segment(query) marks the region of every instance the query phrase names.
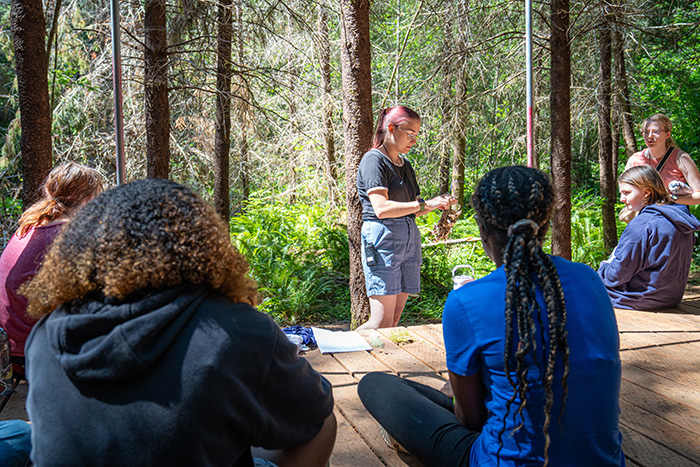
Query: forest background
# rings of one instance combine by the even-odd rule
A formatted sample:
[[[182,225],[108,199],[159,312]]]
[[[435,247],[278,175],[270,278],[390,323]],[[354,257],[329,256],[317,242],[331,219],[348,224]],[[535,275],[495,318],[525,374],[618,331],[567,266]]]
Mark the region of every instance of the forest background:
[[[526,163],[525,2],[510,0],[390,0],[362,5],[365,1],[184,0],[120,2],[126,181],[163,175],[190,187],[214,203],[230,223],[233,241],[249,260],[263,300],[260,308],[284,323],[350,319],[351,282],[347,207],[347,168],[353,169],[347,150],[348,115],[342,104],[354,95],[368,93],[375,118],[380,108],[401,103],[415,109],[423,116],[419,142],[409,154],[424,197],[457,190],[464,214],[450,233],[455,243],[436,242],[432,231],[439,218],[438,212],[418,219],[424,242],[423,293],[409,300],[405,321],[439,319],[455,265],[470,264],[479,278],[493,270],[481,247],[467,200],[477,180],[492,167]],[[657,111],[672,118],[674,139],[694,158],[700,153],[700,2],[675,0],[533,1],[534,137],[537,166],[548,172],[556,162],[555,128],[562,108],[552,100],[562,91],[558,61],[562,57],[554,11],[566,12],[565,43],[570,59],[568,114],[570,121],[569,179],[563,180],[571,192],[571,258],[596,268],[613,247],[624,225],[609,221],[616,197],[614,180],[631,152],[644,146],[638,124]],[[116,181],[109,5],[88,0],[46,0],[40,7],[44,14],[36,26],[45,43],[50,119],[50,163],[75,160],[101,169],[110,188]],[[28,178],[21,142],[21,121],[11,8],[26,8],[32,0],[0,3],[0,181],[2,193],[2,247],[10,238],[22,209],[22,185]],[[359,88],[343,80],[342,52],[348,47],[347,14],[367,10],[371,59],[371,87]],[[553,169],[555,186],[561,180]]]

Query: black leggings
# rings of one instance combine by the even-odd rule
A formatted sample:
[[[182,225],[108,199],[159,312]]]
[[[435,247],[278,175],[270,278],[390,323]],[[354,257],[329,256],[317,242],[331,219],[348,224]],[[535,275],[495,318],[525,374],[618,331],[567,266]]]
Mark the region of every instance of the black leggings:
[[[442,467],[461,466],[468,466],[471,447],[479,434],[466,428],[457,421],[452,399],[443,393],[425,385],[384,373],[368,373],[358,384],[358,393],[362,403],[383,428],[407,450],[425,465]]]

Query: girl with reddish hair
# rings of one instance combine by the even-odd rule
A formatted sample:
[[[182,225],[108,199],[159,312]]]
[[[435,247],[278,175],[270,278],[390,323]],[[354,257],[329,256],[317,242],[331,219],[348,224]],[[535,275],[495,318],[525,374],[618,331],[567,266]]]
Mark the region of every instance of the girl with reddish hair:
[[[67,221],[84,205],[102,191],[102,178],[98,170],[73,162],[69,162],[55,167],[49,174],[42,187],[42,198],[25,211],[19,221],[19,227],[8,243],[0,257],[0,326],[7,331],[10,341],[12,358],[15,370],[23,374],[25,340],[37,319],[26,315],[27,299],[18,293],[19,287],[35,275],[46,251]]]
[[[451,195],[444,195],[425,200],[421,196],[415,173],[409,161],[404,157],[416,143],[421,124],[420,116],[412,109],[400,105],[381,110],[371,149],[361,159],[357,177],[357,186],[363,209],[362,242],[362,260],[370,306],[370,318],[358,330],[397,326],[409,294],[420,293],[420,270],[422,259],[419,233],[414,218],[437,209],[446,209],[457,202]]]

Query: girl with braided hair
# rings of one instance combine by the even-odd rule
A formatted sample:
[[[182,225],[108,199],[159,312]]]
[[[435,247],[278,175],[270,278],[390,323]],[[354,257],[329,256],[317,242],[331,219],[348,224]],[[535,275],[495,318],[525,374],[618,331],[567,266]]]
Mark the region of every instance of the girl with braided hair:
[[[694,232],[700,230],[700,222],[683,205],[673,203],[658,172],[650,165],[640,165],[626,170],[618,179],[620,198],[630,212],[640,213],[628,225],[622,234],[619,242],[609,258],[601,264],[598,272],[605,285],[614,306],[620,308],[652,311],[675,307],[683,298],[691,264],[691,258],[695,242]]]
[[[66,222],[83,206],[102,191],[102,178],[98,170],[73,162],[68,162],[55,167],[49,174],[42,187],[42,198],[27,209],[20,218],[18,230],[11,238],[0,257],[0,326],[7,331],[10,341],[14,370],[24,375],[24,348],[27,337],[37,319],[26,315],[27,299],[18,292],[19,287],[34,276],[45,253]]]
[[[438,390],[390,375],[373,373],[363,378],[358,387],[360,398],[396,445],[405,449],[427,466],[521,466],[525,465],[624,466],[619,427],[619,393],[621,372],[618,331],[613,310],[602,282],[590,267],[545,254],[541,248],[553,208],[554,193],[546,174],[536,169],[516,166],[491,170],[480,182],[471,198],[485,251],[498,267],[495,271],[450,293],[444,308],[443,327],[452,398]]]

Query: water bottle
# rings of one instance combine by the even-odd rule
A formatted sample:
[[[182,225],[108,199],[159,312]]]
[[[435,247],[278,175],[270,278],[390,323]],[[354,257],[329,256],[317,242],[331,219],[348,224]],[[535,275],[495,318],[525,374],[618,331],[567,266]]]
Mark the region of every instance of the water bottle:
[[[452,272],[453,282],[453,290],[457,289],[466,283],[474,280],[474,270],[472,266],[468,265],[458,265],[453,268]],[[457,271],[461,269],[469,269],[472,274],[457,274]]]
[[[0,396],[8,395],[14,392],[13,371],[12,367],[10,343],[7,332],[2,328],[0,328]]]

